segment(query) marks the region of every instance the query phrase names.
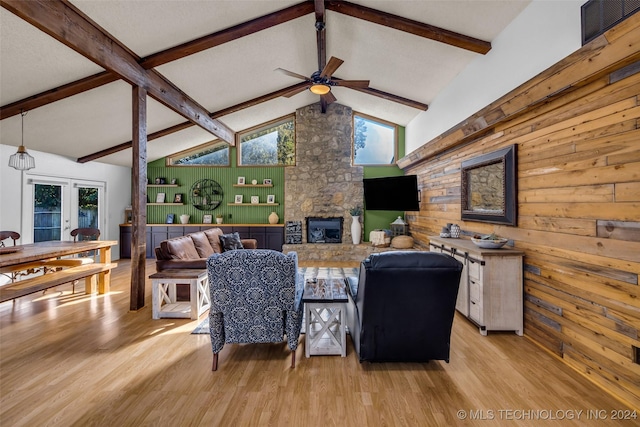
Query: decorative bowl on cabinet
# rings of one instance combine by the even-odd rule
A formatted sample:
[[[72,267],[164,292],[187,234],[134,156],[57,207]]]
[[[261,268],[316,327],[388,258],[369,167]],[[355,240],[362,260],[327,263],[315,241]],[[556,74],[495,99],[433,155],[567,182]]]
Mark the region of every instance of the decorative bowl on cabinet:
[[[509,240],[505,238],[494,240],[483,239],[471,238],[472,242],[477,246],[481,248],[490,249],[498,249],[505,245]]]

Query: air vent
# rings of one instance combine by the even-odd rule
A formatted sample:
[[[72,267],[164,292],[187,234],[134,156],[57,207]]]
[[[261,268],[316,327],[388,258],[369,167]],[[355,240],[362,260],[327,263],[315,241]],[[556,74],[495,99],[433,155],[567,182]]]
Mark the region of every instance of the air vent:
[[[582,44],[584,45],[639,10],[640,10],[640,0],[588,0],[581,8],[582,36]]]

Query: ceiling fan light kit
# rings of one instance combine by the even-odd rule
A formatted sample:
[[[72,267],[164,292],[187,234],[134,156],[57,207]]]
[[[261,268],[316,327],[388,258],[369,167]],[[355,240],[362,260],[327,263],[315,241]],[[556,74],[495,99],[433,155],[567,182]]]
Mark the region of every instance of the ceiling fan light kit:
[[[317,95],[324,95],[330,92],[331,90],[330,86],[322,83],[315,83],[309,87],[309,90],[313,93]]]
[[[35,167],[35,158],[29,155],[24,146],[24,116],[28,113],[22,110],[21,114],[22,132],[22,141],[16,153],[10,156],[8,165],[13,168],[17,170],[27,170],[31,169]]]

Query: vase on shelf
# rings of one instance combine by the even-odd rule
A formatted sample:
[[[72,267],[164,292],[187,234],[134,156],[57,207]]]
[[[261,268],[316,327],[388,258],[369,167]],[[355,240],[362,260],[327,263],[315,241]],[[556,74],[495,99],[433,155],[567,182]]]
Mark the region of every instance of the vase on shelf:
[[[359,244],[361,239],[362,229],[359,219],[359,215],[352,215],[351,231],[352,239],[353,244]]]
[[[459,238],[460,236],[461,230],[458,224],[452,224],[450,228],[451,239],[452,238]]]
[[[189,223],[190,215],[182,214],[184,215],[180,215],[180,220],[182,224],[187,224]]]
[[[279,217],[275,211],[272,211],[269,216],[268,219],[269,223],[272,224],[278,224],[279,218]]]

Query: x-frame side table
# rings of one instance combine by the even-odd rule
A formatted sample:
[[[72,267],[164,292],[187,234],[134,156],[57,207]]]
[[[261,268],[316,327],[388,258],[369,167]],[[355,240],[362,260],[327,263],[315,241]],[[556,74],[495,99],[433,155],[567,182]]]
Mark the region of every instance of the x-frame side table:
[[[313,355],[337,355],[346,356],[346,312],[348,302],[345,279],[314,279],[305,283],[305,290],[303,296],[303,301],[305,305],[305,354],[307,358]]]
[[[152,281],[152,319],[167,318],[190,318],[194,321],[210,307],[210,300],[208,274],[206,270],[190,269],[177,269],[173,270],[164,270],[153,274],[149,276]],[[176,284],[189,284],[190,288],[190,302],[178,302],[176,298]]]

